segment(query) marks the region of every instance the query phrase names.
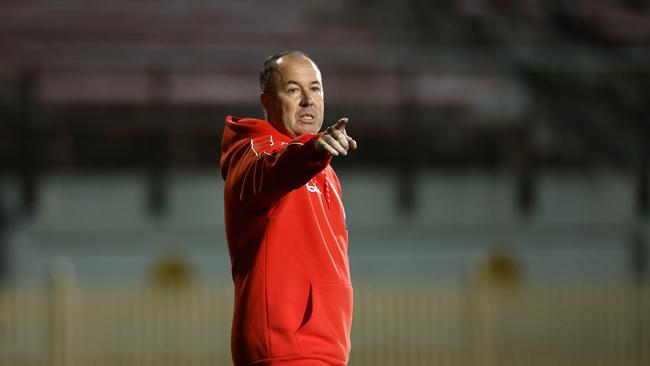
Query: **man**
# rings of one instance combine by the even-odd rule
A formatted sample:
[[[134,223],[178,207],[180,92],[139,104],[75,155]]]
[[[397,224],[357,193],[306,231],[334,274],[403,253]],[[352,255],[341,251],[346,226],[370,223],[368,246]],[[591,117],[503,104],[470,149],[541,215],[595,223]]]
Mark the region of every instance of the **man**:
[[[221,169],[225,184],[224,192],[226,231],[235,287],[235,305],[231,338],[231,348],[235,365],[347,365],[350,348],[350,331],[352,316],[352,291],[347,253],[348,241],[340,183],[330,164],[332,156],[343,156],[358,145],[346,132],[347,119],[341,119],[322,133],[318,133],[323,123],[324,97],[321,75],[315,63],[302,52],[292,51],[271,56],[266,61],[260,75],[261,93],[260,98],[267,120],[227,118],[222,143]]]

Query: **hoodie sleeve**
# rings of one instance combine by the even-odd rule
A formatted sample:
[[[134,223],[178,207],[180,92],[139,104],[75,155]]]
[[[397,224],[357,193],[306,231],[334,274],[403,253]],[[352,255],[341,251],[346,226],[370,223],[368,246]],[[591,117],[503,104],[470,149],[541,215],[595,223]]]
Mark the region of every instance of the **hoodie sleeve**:
[[[327,166],[331,160],[331,155],[318,152],[314,145],[321,134],[305,134],[289,142],[274,142],[272,134],[242,141],[234,148],[237,150],[233,156],[227,178],[227,184],[231,184],[231,192],[237,195],[238,200],[244,204],[259,207],[270,205],[273,201],[302,186]]]

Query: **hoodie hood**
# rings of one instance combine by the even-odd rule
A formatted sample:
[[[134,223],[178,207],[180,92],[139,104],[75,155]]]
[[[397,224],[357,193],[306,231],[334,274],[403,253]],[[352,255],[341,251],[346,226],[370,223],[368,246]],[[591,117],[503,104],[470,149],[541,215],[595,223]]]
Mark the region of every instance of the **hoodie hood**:
[[[246,143],[250,140],[262,135],[272,135],[275,137],[279,137],[283,136],[280,132],[275,129],[271,124],[264,120],[252,118],[238,118],[230,115],[225,118],[225,126],[222,141],[222,153],[220,161],[221,171],[224,181],[227,176],[230,164],[234,154],[242,144]]]

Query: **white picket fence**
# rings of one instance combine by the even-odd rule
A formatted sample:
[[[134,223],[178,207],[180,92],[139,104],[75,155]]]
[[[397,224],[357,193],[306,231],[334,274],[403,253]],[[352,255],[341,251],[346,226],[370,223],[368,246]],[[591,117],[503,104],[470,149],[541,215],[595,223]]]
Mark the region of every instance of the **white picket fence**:
[[[455,286],[427,283],[413,284],[355,283],[355,308],[350,365],[396,366],[419,365],[475,366],[510,365],[589,365],[650,366],[650,285],[571,285],[540,287],[512,287],[508,288]],[[78,284],[71,280],[57,280],[45,289],[5,288],[0,291],[0,366],[146,366],[185,365],[189,366],[230,365],[229,337],[232,309],[232,285],[227,283],[177,289],[136,289],[129,287]]]

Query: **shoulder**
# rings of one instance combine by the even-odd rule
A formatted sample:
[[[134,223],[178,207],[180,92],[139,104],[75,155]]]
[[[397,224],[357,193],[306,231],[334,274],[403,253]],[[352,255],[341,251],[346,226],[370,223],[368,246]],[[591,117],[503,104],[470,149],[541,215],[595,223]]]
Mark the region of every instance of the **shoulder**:
[[[287,145],[287,142],[282,141],[276,137],[272,135],[264,135],[251,138],[248,143],[253,153],[257,155],[265,154],[269,154],[271,155],[277,152],[285,146]]]

